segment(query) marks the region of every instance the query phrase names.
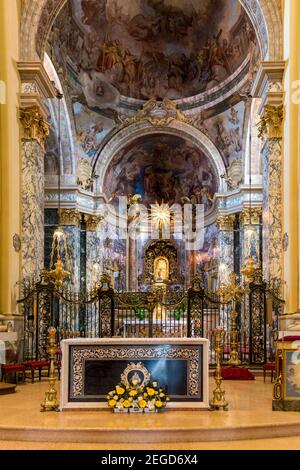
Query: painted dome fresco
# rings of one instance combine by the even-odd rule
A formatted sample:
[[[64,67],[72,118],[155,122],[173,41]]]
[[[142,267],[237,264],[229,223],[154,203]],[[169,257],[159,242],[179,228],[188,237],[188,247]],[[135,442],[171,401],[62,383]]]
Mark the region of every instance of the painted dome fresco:
[[[176,100],[194,96],[212,89],[229,79],[250,59],[249,55],[258,53],[258,46],[254,30],[239,0],[70,0],[63,9],[54,24],[49,44],[49,49],[52,60],[60,66],[61,70],[72,78],[71,82],[72,94],[77,97],[81,95],[89,107],[103,108],[117,106],[121,97],[142,100],[167,98]]]
[[[142,137],[129,144],[116,155],[108,166],[103,190],[107,194],[115,193],[116,195],[141,194],[145,205],[165,202],[174,203],[179,203],[187,199],[199,204],[203,204],[206,211],[211,208],[214,195],[218,190],[216,172],[215,167],[200,148],[188,140],[168,134],[160,134]]]

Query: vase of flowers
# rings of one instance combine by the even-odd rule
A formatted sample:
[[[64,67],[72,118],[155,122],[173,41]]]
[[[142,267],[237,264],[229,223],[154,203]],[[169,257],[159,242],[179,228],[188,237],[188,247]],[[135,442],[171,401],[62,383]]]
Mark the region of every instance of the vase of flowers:
[[[122,383],[116,386],[115,389],[108,393],[107,398],[107,402],[109,407],[114,410],[115,413],[133,413],[156,412],[164,409],[170,400],[170,398],[164,389],[160,387],[156,381],[150,382],[146,385],[141,386],[137,381],[134,380],[127,385]]]

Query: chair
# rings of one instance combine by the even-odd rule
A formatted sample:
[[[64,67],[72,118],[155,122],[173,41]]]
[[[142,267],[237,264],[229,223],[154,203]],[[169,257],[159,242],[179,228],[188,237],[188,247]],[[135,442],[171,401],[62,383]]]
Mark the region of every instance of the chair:
[[[22,364],[10,364],[6,365],[2,365],[2,376],[1,381],[7,382],[7,376],[11,374],[15,374],[15,383],[18,384],[19,374],[20,373],[22,374],[22,378],[23,384],[25,381],[25,375],[26,367]]]
[[[271,373],[271,383],[273,382],[274,376],[274,372],[276,371],[276,367],[275,363],[267,363],[269,364],[264,364],[262,368],[263,368],[264,383],[266,380],[266,375],[267,371],[270,371]]]
[[[35,371],[38,370],[39,372],[39,381],[41,381],[42,371],[42,369],[47,368],[48,370],[48,375],[49,377],[50,369],[50,362],[45,360],[41,361],[28,361],[23,363],[24,366],[26,370],[31,370],[31,375],[32,383],[34,383],[35,377]]]

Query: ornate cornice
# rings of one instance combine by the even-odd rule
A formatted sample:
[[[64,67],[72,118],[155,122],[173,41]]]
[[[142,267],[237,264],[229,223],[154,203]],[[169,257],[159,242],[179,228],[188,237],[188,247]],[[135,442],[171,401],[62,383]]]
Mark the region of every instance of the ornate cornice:
[[[219,215],[216,221],[217,226],[220,231],[232,231],[234,227],[235,217],[236,216],[233,214],[228,215]]]
[[[284,93],[283,86],[283,78],[286,65],[285,61],[279,61],[275,62],[268,61],[270,62],[261,62],[251,91],[252,96],[261,98],[261,105],[259,109],[259,114],[262,115],[265,105],[279,106],[283,104],[283,97]]]
[[[86,226],[86,230],[89,231],[96,231],[98,226],[101,222],[103,220],[103,216],[87,215],[86,214],[84,218],[85,220]]]
[[[258,207],[254,207],[256,208],[245,208],[240,214],[240,222],[242,226],[250,225],[250,223],[254,225],[260,225],[261,221],[262,213],[262,208]]]
[[[270,139],[275,139],[282,138],[283,128],[283,122],[284,110],[283,105],[278,106],[266,105],[264,109],[264,112],[258,125],[259,134],[259,138],[262,138],[266,136]]]
[[[50,127],[48,123],[41,114],[38,105],[30,108],[20,109],[20,119],[23,129],[23,139],[30,140],[36,140],[44,151],[45,141],[49,134],[49,127]]]
[[[61,209],[60,214],[60,221],[61,225],[70,226],[79,226],[81,220],[81,216],[80,212],[76,209],[72,208],[68,209]]]

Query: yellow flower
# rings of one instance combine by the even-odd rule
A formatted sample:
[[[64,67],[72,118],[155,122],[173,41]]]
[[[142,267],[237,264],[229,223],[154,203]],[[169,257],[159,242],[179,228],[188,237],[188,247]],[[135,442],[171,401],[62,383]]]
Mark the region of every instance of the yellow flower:
[[[148,394],[146,393],[144,393],[144,397],[147,398],[148,396]]]
[[[140,400],[142,401],[139,401],[139,407],[143,409],[146,408],[147,404],[148,403],[144,400]]]
[[[117,394],[119,395],[123,395],[125,393],[125,389],[121,387],[117,386],[116,389]]]
[[[108,403],[109,407],[114,408],[117,402],[113,399],[111,401],[110,399]]]
[[[170,401],[170,398],[168,397],[167,396],[166,401]]]
[[[130,408],[131,404],[132,403],[128,400],[125,400],[123,404],[124,407],[126,408]]]
[[[154,395],[155,393],[155,392],[152,388],[148,388],[147,390],[148,394],[150,397]]]
[[[162,408],[163,407],[163,403],[159,400],[155,401],[155,406],[158,408]]]
[[[134,397],[137,395],[137,391],[135,390],[133,390],[129,392],[129,396]]]

